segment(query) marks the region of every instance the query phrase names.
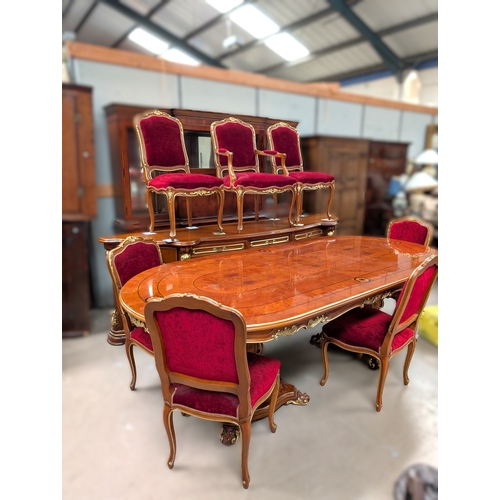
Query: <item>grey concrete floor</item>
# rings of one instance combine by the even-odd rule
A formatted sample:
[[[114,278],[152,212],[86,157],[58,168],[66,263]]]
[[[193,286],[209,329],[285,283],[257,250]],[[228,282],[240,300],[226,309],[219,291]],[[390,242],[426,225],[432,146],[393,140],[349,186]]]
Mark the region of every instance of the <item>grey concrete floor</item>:
[[[166,464],[169,446],[162,419],[163,398],[153,358],[139,349],[135,350],[138,378],[135,392],[129,389],[131,374],[123,346],[111,346],[107,342],[111,310],[92,310],[92,330],[89,336],[62,340],[62,499],[67,500],[181,500],[292,499],[388,500],[394,498],[394,484],[411,465],[423,464],[438,468],[438,348],[421,336],[409,370],[410,384],[404,387],[402,374],[405,355],[401,354],[392,359],[385,386],[382,412],[375,412],[375,399],[378,374],[351,355],[333,349],[329,350],[330,376],[324,388],[319,383],[323,373],[320,350],[309,343],[310,336],[320,331],[321,326],[266,344],[264,353],[282,360],[281,377],[311,397],[307,406],[284,405],[276,413],[277,432],[272,435],[266,419],[253,422],[249,456],[250,486],[247,491],[242,487],[240,468],[241,442],[226,447],[219,442],[220,424],[175,414],[174,421],[177,439],[177,455],[174,469],[170,470]],[[437,282],[427,305],[437,305]],[[384,309],[391,313],[392,301],[387,300]]]

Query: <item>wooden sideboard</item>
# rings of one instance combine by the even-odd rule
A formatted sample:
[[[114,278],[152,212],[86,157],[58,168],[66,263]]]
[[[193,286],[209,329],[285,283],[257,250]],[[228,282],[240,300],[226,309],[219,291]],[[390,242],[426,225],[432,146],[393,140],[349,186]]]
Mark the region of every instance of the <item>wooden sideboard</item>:
[[[135,115],[153,107],[127,105],[114,103],[105,106],[111,157],[117,229],[121,231],[146,230],[149,226],[149,217],[145,199],[145,186],[142,175],[138,142],[133,124],[133,119]],[[210,126],[212,122],[233,116],[251,124],[255,128],[257,148],[266,149],[267,138],[266,134],[268,126],[283,120],[262,117],[182,109],[173,109],[157,108],[179,119],[183,125],[186,147],[188,153],[191,172],[216,175],[213,159],[213,152],[210,135]],[[217,201],[215,196],[192,198],[193,220],[195,224],[212,224],[216,221]],[[159,228],[169,227],[168,215],[163,197],[156,197],[154,206],[161,212],[155,215],[155,226]],[[227,192],[225,202],[224,221],[236,220],[236,195]],[[176,213],[179,219],[177,223],[179,227],[188,223],[184,199],[177,199]],[[254,198],[249,196],[244,199],[244,211],[253,217],[254,205]],[[260,160],[262,171],[271,171],[264,158]],[[287,121],[294,127],[298,122]]]
[[[225,225],[225,235],[214,235],[214,226],[208,225],[201,226],[195,230],[179,227],[175,240],[170,238],[168,230],[161,229],[152,233],[144,234],[140,232],[117,234],[106,236],[101,236],[99,240],[107,251],[117,247],[127,236],[138,236],[153,240],[159,245],[164,263],[200,258],[217,254],[232,254],[254,248],[263,248],[326,236],[330,237],[335,234],[338,220],[335,216],[330,220],[325,220],[319,215],[312,215],[301,219],[301,224],[290,227],[285,217],[278,220],[262,219],[258,221],[249,221],[245,223],[242,231],[237,231],[237,222],[232,222]],[[108,336],[108,342],[112,345],[123,345],[125,338],[121,316],[117,313],[119,309],[115,293],[115,307]]]
[[[400,175],[406,170],[408,143],[376,141],[364,139],[322,136],[300,138],[305,170],[323,171],[334,175],[336,180],[335,193],[332,212],[339,218],[338,235],[384,235],[387,224],[392,215],[392,206],[385,194],[392,175]],[[304,192],[304,209],[311,213],[324,213],[328,197],[326,190]]]

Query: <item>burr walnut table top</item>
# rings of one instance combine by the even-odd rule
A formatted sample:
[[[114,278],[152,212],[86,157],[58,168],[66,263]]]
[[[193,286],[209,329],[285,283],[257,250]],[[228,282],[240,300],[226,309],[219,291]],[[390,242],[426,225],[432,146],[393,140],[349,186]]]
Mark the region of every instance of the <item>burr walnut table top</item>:
[[[264,342],[296,333],[300,328],[312,328],[319,323],[331,320],[350,309],[382,300],[401,287],[414,269],[437,250],[433,248],[401,241],[389,240],[384,237],[358,236],[323,236],[305,240],[225,254],[219,254],[168,263],[142,272],[127,282],[121,290],[120,301],[125,310],[137,320],[144,321],[144,307],[149,297],[160,297],[175,293],[190,293],[208,297],[239,310],[246,319],[249,343]]]

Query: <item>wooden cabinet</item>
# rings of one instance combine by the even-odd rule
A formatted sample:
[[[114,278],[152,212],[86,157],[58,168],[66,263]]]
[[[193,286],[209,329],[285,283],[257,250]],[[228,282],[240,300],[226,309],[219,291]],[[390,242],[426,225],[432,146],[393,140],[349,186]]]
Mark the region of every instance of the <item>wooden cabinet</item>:
[[[62,337],[73,337],[87,334],[89,330],[91,300],[89,268],[88,244],[89,221],[97,215],[95,158],[94,147],[94,134],[92,100],[92,91],[90,87],[63,83],[62,88]]]
[[[133,118],[137,113],[154,108],[119,104],[109,104],[105,109],[107,119],[117,220],[117,228],[124,231],[135,230],[146,230],[149,226],[149,217],[145,199],[145,186],[142,176],[138,141],[133,125]],[[191,172],[216,175],[210,135],[211,122],[227,118],[230,114],[191,110],[157,108],[179,119],[183,125]],[[191,198],[194,224],[212,224],[216,221],[217,201],[215,196]],[[232,116],[252,124],[256,132],[257,148],[266,149],[266,133],[269,126],[281,120],[262,117],[232,114]],[[162,211],[155,216],[155,226],[159,228],[169,227],[168,215],[164,200],[160,196],[155,198],[155,208]],[[236,196],[232,193],[226,193],[224,216],[224,221],[236,219]],[[182,226],[186,221],[185,199],[176,199],[176,212],[179,218],[178,225]],[[253,216],[254,204],[253,197],[247,196],[244,200],[244,209]],[[269,166],[262,161],[261,168],[265,171],[270,171]],[[296,127],[298,122],[287,122]]]
[[[336,180],[335,194],[332,213],[339,217],[337,235],[385,235],[387,224],[392,216],[391,200],[385,196],[391,176],[402,174],[406,168],[408,143],[377,141],[363,139],[319,136],[300,138],[305,170],[323,171],[334,175]],[[325,213],[328,196],[326,190],[304,192],[304,209],[311,213]]]
[[[335,175],[335,192],[332,213],[338,217],[339,221],[336,231],[337,235],[359,235],[363,233],[364,212],[365,208],[364,203],[369,146],[369,140],[319,136],[301,138],[301,147],[305,170],[321,171]],[[320,190],[316,191],[304,191],[304,210],[310,213],[326,213],[326,205],[328,201],[328,190]]]
[[[407,155],[408,143],[377,141],[370,141],[366,186],[365,205],[364,233],[374,235],[385,235],[388,223],[393,216],[391,199],[386,193],[392,176],[399,176],[405,172],[407,164]]]

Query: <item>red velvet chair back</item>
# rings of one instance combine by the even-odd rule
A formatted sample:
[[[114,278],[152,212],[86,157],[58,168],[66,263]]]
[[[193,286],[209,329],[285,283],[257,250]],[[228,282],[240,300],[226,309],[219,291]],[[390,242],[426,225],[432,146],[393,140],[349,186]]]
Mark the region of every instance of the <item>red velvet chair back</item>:
[[[215,152],[219,149],[225,149],[233,152],[233,167],[235,170],[247,168],[254,170],[259,171],[259,166],[258,157],[256,151],[256,139],[255,130],[252,125],[231,117],[220,122],[215,122],[213,126],[214,146]],[[222,167],[227,166],[227,157],[217,155],[213,155],[217,164],[218,161]]]
[[[303,170],[303,164],[300,147],[300,140],[299,135],[296,129],[288,124],[283,122],[280,122],[268,128],[268,137],[270,149],[286,154],[285,165],[289,170]],[[281,158],[278,157],[275,159],[277,168],[281,166]]]
[[[146,240],[140,237],[128,237],[117,247],[108,253],[108,261],[110,265],[110,271],[118,290],[131,278],[143,271],[162,264],[162,259],[161,252],[158,245],[153,240]]]
[[[174,171],[182,171],[190,173],[188,156],[185,145],[183,128],[182,123],[178,119],[158,110],[149,110],[134,116],[134,123],[139,141],[141,156],[141,160],[146,180],[150,180],[152,176],[152,172],[156,170],[164,173]]]
[[[433,229],[430,224],[416,217],[403,217],[405,218],[395,219],[389,223],[387,231],[387,238],[392,239],[406,241],[428,246],[431,243],[433,234]]]
[[[157,360],[156,364],[160,375],[165,399],[170,401],[174,393],[172,384],[178,383],[189,387],[211,391],[232,393],[240,396],[240,416],[250,411],[250,399],[249,394],[250,382],[246,350],[246,326],[243,318],[238,311],[218,304],[210,299],[186,294],[175,294],[166,299],[150,302],[145,306],[146,325],[153,325],[150,329]],[[155,330],[158,334],[152,335]]]
[[[433,256],[426,259],[412,274],[404,286],[397,300],[393,315],[392,324],[393,330],[396,333],[413,324],[419,317],[426,303],[438,273],[438,256]]]

